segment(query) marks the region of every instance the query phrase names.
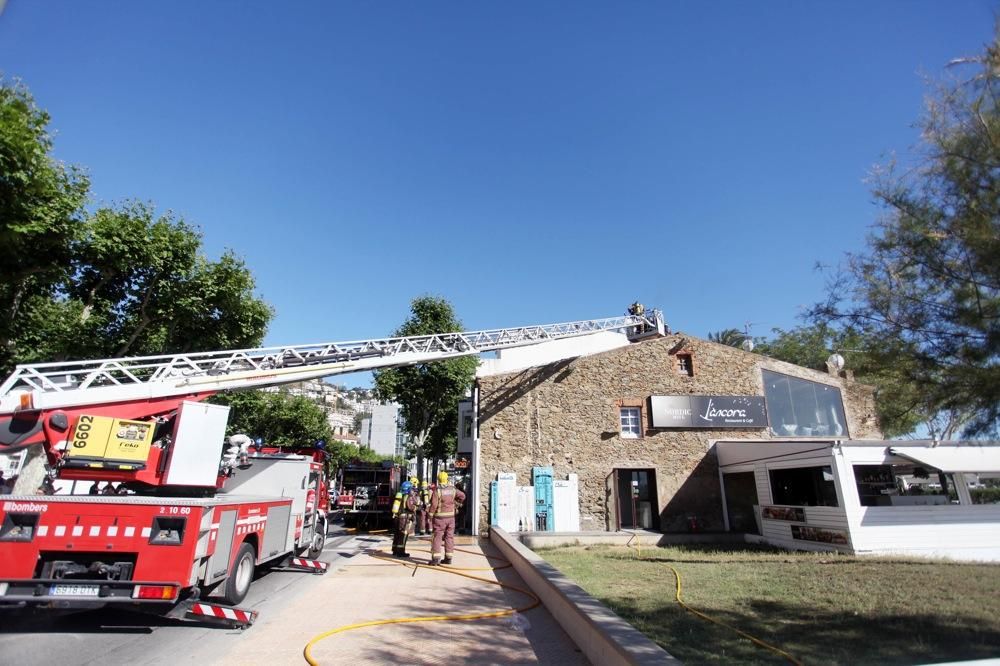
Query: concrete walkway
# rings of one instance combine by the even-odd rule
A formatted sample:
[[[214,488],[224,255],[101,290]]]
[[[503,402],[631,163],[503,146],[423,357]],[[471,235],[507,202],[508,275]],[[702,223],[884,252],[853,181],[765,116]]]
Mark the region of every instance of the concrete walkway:
[[[530,604],[534,599],[513,590],[435,569],[402,565],[372,556],[378,551],[389,552],[391,543],[387,537],[361,536],[368,548],[318,580],[315,585],[279,612],[263,615],[219,664],[284,664],[305,663],[301,651],[312,638],[326,631],[346,625],[376,620],[442,615],[461,615],[519,608]],[[423,622],[365,627],[332,635],[313,646],[312,657],[321,664],[421,664],[462,663],[575,665],[590,663],[543,606],[539,606],[522,614],[480,620]],[[497,549],[488,542],[460,536],[453,567],[468,574],[526,589],[526,585],[512,568],[491,571],[487,567],[503,565],[501,560],[488,561],[483,555],[499,556]],[[426,563],[429,558],[429,539],[411,539],[408,549],[414,562]]]

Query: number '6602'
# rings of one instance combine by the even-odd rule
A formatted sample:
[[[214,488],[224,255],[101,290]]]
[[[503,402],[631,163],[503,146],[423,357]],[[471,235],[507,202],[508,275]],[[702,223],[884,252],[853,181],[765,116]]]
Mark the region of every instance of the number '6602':
[[[82,415],[77,425],[73,442],[73,447],[78,448],[83,448],[87,446],[87,440],[89,437],[93,424],[94,417],[85,415]]]

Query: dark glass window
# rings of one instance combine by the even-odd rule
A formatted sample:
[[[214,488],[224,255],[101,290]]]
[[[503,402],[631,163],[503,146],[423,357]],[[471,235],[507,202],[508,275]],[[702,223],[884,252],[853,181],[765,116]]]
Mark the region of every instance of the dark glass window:
[[[762,369],[769,422],[772,430],[777,436],[812,437],[832,437],[847,436],[846,419],[840,389],[836,387],[793,377]]]
[[[769,470],[772,500],[775,505],[805,506],[829,506],[834,507],[839,506],[831,465],[812,467],[776,469]]]
[[[860,502],[862,506],[911,506],[959,504],[954,475],[906,461],[906,462],[875,465],[854,465],[853,469]]]
[[[677,365],[678,373],[685,376],[693,376],[693,360],[691,354],[677,354]]]

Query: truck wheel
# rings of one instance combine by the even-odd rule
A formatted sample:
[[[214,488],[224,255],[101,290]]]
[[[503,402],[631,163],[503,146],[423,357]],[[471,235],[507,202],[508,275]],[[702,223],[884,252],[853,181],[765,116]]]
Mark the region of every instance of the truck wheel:
[[[239,604],[246,596],[253,578],[255,566],[255,551],[252,545],[244,542],[239,548],[231,570],[225,582],[223,598],[227,604],[234,605]]]
[[[327,528],[326,520],[318,519],[308,551],[309,558],[314,559],[318,558],[322,553],[325,543]]]

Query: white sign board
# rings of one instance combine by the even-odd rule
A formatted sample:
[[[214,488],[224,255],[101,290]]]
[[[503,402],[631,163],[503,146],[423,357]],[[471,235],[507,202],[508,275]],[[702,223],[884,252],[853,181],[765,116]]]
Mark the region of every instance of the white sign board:
[[[554,532],[576,532],[580,530],[578,475],[570,474],[567,480],[553,480],[554,522]]]

